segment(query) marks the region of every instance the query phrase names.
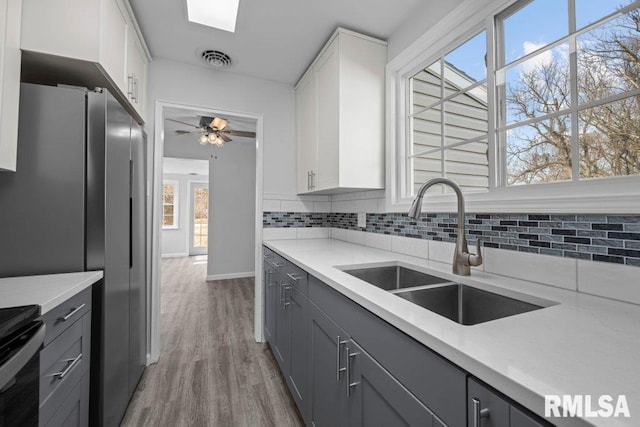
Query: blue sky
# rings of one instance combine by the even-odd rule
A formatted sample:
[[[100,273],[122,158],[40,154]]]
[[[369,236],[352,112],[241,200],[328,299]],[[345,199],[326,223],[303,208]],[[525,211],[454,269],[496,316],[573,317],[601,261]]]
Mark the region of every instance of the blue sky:
[[[542,46],[568,34],[569,29],[568,4],[566,0],[536,0],[505,20],[505,55],[507,63],[512,61],[525,54],[525,46]],[[484,61],[484,54],[486,50],[486,41],[484,32],[474,37],[454,51],[446,55],[446,60],[477,80],[483,79],[487,76]],[[576,6],[576,24],[578,29],[593,22],[623,6],[630,4],[633,0],[575,0]]]

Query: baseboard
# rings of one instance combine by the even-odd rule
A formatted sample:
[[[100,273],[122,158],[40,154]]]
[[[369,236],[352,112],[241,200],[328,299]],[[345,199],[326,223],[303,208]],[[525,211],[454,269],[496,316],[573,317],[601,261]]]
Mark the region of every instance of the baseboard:
[[[248,272],[230,273],[222,274],[208,275],[206,279],[208,281],[220,280],[231,279],[251,277],[255,276],[255,272],[251,271],[253,272]]]
[[[187,257],[190,255],[187,253],[170,253],[168,254],[163,254],[162,253],[161,258],[172,258],[183,257]]]

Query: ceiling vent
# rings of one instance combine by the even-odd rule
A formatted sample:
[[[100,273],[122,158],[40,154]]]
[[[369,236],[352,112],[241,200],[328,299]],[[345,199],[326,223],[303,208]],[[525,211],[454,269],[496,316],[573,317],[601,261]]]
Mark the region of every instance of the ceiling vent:
[[[218,68],[223,68],[231,66],[231,59],[228,55],[223,52],[215,50],[206,50],[201,53],[201,57],[204,62],[209,65]]]

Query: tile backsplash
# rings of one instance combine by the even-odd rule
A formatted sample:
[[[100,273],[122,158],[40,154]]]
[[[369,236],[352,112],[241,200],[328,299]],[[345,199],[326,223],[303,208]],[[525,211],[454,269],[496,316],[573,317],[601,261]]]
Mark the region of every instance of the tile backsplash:
[[[597,215],[485,214],[466,214],[467,238],[472,245],[478,237],[483,242],[483,246],[516,251],[579,259],[640,266],[640,215]],[[439,241],[454,242],[457,234],[457,215],[448,213],[424,214],[417,220],[409,218],[406,213],[367,213],[367,228],[357,228],[357,213],[299,212],[263,212],[263,227],[271,228],[329,227]]]

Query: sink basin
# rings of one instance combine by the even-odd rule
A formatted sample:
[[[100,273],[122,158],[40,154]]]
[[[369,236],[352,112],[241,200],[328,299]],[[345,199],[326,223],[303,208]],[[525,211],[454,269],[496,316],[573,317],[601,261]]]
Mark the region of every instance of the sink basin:
[[[378,267],[364,268],[342,270],[349,274],[385,290],[390,291],[407,288],[421,286],[437,284],[449,282],[449,280],[444,279],[400,266],[382,266]]]
[[[422,307],[463,325],[472,325],[544,308],[544,307],[479,289],[474,287],[458,284],[398,292],[397,295]]]

